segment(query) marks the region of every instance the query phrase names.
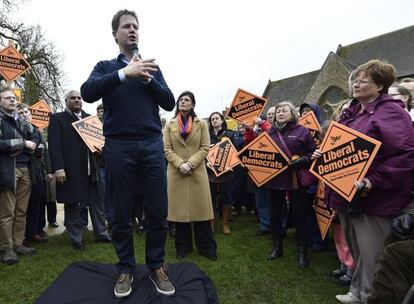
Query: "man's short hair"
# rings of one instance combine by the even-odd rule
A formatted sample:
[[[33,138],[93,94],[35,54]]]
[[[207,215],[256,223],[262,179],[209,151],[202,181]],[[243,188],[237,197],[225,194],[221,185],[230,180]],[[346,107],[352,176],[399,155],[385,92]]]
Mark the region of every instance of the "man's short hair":
[[[126,9],[122,9],[124,10],[120,10],[113,16],[112,21],[112,30],[114,33],[118,30],[121,16],[125,15],[129,15],[135,18],[138,24],[138,18],[135,12],[134,11],[130,11]]]
[[[71,94],[71,93],[75,92],[79,92],[80,91],[76,90],[73,89],[68,91],[64,94],[64,98],[65,102],[67,102],[69,97]]]
[[[29,109],[29,105],[24,103],[17,103],[16,108],[18,110]]]
[[[2,85],[4,86],[0,86],[0,94],[7,91],[12,91],[13,93],[13,88],[10,87],[12,86],[6,85]]]

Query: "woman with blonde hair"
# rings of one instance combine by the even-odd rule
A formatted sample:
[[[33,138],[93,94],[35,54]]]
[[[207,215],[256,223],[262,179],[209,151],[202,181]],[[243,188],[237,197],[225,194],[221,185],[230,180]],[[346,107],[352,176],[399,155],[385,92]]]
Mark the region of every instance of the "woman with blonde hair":
[[[286,195],[288,195],[293,214],[296,229],[297,247],[298,267],[303,268],[308,267],[309,263],[307,257],[308,236],[307,225],[307,214],[312,211],[312,202],[306,201],[306,192],[308,185],[302,185],[297,173],[301,169],[309,167],[312,153],[317,147],[308,129],[298,124],[298,115],[292,103],[288,102],[283,102],[276,105],[274,122],[268,133],[273,140],[290,160],[289,168],[266,183],[269,195],[271,222],[271,232],[273,243],[272,251],[267,257],[268,261],[283,256],[283,240],[282,225],[283,211],[286,204]]]

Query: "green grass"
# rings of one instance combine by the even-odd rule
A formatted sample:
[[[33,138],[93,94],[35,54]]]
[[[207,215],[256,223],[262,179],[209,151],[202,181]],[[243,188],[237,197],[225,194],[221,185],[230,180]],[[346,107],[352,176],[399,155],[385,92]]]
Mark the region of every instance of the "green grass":
[[[218,291],[220,303],[227,304],[255,304],[286,303],[290,304],[299,303],[335,303],[335,295],[339,293],[347,293],[347,288],[336,285],[326,274],[337,266],[337,261],[333,251],[320,253],[309,252],[310,268],[303,270],[296,267],[296,247],[294,239],[294,231],[289,231],[288,237],[285,242],[284,257],[268,262],[265,257],[272,246],[268,237],[257,237],[254,233],[257,227],[257,223],[251,223],[251,216],[241,215],[232,223],[232,232],[231,236],[224,236],[218,228],[215,236],[218,246],[218,261],[212,262],[195,251],[189,255],[185,260],[196,263],[213,281]],[[78,261],[93,261],[105,263],[116,263],[117,259],[111,244],[98,244],[94,242],[93,235],[89,232],[86,237],[86,251],[80,252],[72,249],[68,238],[64,235],[51,237],[48,244],[37,244],[38,254],[32,257],[21,257],[19,263],[12,266],[0,264],[0,303],[14,304],[31,303],[46,289],[71,262]],[[143,250],[144,239],[142,235],[135,235],[135,242],[136,257],[138,263],[144,263]],[[173,240],[169,239],[167,245],[167,253],[166,262],[171,263],[176,263],[174,244]],[[220,220],[215,225],[219,228]]]

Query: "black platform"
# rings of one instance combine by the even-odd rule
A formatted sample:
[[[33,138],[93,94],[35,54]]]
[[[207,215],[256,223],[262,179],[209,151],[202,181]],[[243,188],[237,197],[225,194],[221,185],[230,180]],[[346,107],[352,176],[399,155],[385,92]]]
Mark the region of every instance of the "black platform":
[[[142,265],[138,267],[134,274],[133,291],[129,297],[120,299],[115,298],[113,290],[114,286],[118,277],[116,266],[112,264],[105,264],[90,262],[76,262],[69,265],[62,273],[39,298],[35,303],[38,304],[67,304],[71,303],[84,304],[88,303],[105,304],[119,303],[152,304],[158,303],[167,304],[188,304],[192,303],[203,304],[212,304],[219,303],[215,287],[211,281],[195,264],[187,262],[176,264],[168,264],[168,274],[176,289],[175,296],[169,296],[161,295],[157,293],[154,286],[148,277],[148,271],[146,266]]]

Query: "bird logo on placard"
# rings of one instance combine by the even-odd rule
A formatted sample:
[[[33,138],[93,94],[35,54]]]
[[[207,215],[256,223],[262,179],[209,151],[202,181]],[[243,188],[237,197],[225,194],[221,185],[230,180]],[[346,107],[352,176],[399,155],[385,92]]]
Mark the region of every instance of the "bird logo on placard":
[[[334,145],[339,139],[340,141],[341,136],[332,136],[330,137],[331,143],[331,145]]]

